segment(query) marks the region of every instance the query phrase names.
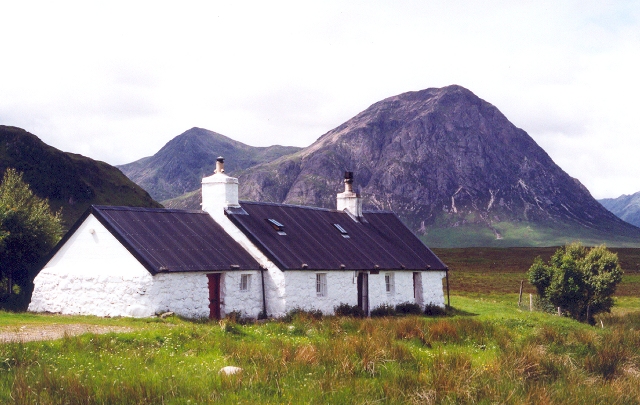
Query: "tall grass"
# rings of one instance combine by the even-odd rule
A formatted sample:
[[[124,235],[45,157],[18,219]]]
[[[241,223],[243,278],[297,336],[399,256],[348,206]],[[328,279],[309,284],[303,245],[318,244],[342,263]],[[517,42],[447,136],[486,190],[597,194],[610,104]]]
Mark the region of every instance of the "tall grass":
[[[593,328],[551,315],[516,312],[510,316],[500,311],[499,316],[491,315],[428,318],[420,316],[367,319],[295,317],[289,322],[275,321],[251,325],[178,322],[172,325],[152,323],[132,333],[76,336],[48,342],[0,344],[0,403],[35,404],[56,404],[259,403],[403,403],[428,404],[453,403],[640,403],[640,319],[634,314],[607,317],[608,328]],[[217,372],[226,364],[241,367],[242,373],[227,376]]]

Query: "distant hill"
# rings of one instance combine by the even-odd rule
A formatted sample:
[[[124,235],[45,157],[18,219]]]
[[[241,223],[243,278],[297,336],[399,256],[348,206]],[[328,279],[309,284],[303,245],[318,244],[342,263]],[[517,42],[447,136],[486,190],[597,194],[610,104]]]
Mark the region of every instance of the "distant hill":
[[[171,140],[154,155],[128,164],[117,166],[125,175],[149,192],[152,197],[158,201],[164,201],[184,194],[200,188],[202,178],[213,173],[217,156],[222,156],[226,157],[225,169],[228,174],[233,174],[243,169],[259,164],[271,161],[281,156],[296,152],[302,148],[285,146],[253,147],[231,139],[223,135],[204,129],[194,127]]]
[[[617,198],[609,198],[598,200],[604,207],[623,220],[640,228],[640,192],[636,193],[631,195],[623,195]]]
[[[68,227],[75,222],[91,204],[140,206],[145,207],[161,207],[161,205],[152,199],[147,192],[131,181],[118,169],[105,163],[76,154],[63,152],[42,142],[38,137],[20,128],[0,125],[0,172],[4,173],[7,168],[12,167],[24,174],[23,179],[28,183],[35,194],[42,198],[48,198],[52,209],[56,211],[61,208],[65,226]]]

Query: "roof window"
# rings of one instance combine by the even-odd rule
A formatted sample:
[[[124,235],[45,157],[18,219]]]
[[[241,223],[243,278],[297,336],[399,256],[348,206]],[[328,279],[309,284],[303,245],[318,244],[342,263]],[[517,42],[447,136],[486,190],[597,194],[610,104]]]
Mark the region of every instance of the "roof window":
[[[349,234],[348,233],[340,224],[334,223],[333,226],[337,229],[339,230],[343,237],[344,238],[350,238]]]
[[[275,219],[269,218],[267,220],[274,229],[275,230],[276,230],[279,235],[286,235],[286,233],[284,230],[284,225]]]

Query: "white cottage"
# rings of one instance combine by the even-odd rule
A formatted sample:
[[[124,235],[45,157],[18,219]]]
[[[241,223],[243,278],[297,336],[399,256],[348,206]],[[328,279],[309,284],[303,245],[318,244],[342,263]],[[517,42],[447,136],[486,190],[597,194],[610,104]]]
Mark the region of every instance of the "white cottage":
[[[35,287],[29,310],[107,316],[148,316],[168,310],[189,317],[220,318],[234,310],[251,317],[280,316],[295,308],[318,309],[330,315],[338,304],[359,305],[365,312],[384,304],[393,305],[406,302],[444,306],[443,278],[447,276],[447,267],[390,211],[363,211],[360,196],[352,191],[352,173],[346,172],[345,191],[338,194],[337,210],[281,204],[238,201],[238,179],[224,175],[224,161],[219,157],[215,173],[202,181],[202,211],[93,206],[76,224],[56,247],[49,261],[35,279]]]

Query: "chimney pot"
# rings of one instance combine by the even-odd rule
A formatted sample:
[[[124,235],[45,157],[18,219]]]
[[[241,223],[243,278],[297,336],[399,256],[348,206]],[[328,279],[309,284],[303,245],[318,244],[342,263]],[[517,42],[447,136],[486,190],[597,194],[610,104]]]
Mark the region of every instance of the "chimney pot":
[[[220,156],[216,159],[216,168],[215,173],[224,173],[224,157]]]

